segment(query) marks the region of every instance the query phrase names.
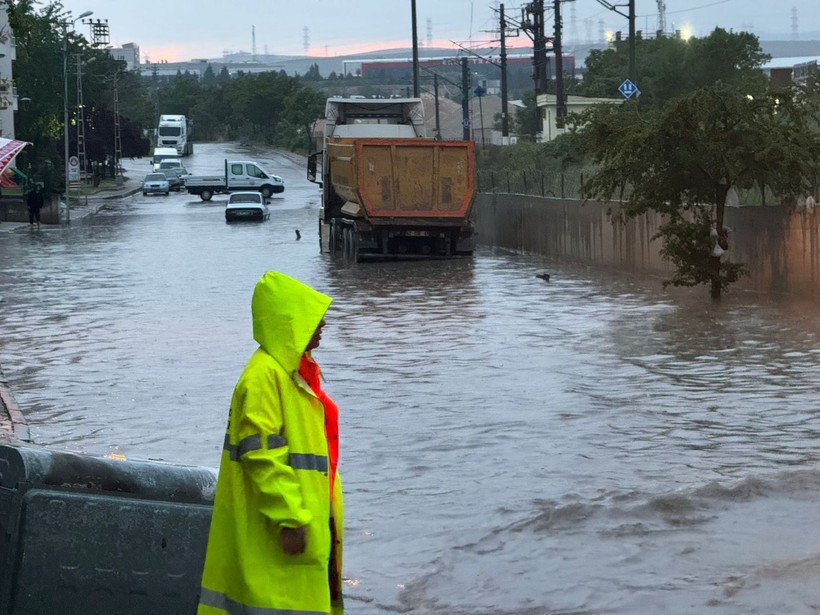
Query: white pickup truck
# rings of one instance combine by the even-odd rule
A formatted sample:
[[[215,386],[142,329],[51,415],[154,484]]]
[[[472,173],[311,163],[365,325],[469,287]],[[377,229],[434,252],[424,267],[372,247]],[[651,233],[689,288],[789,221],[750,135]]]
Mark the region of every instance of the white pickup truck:
[[[203,201],[209,201],[214,194],[227,193],[238,191],[259,191],[266,200],[273,194],[283,192],[285,187],[281,177],[268,173],[255,161],[225,160],[225,171],[223,175],[198,176],[192,175],[185,178],[185,186],[189,194],[198,194]]]

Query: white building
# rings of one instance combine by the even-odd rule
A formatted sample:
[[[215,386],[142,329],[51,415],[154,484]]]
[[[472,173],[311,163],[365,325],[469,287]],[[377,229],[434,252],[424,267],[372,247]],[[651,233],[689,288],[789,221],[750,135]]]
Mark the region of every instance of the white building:
[[[127,43],[119,47],[108,48],[108,50],[111,56],[116,60],[125,62],[127,71],[138,71],[140,68],[140,51],[139,46],[134,43]]]
[[[569,124],[563,127],[557,126],[556,96],[552,94],[538,94],[537,99],[537,105],[541,114],[542,124],[542,129],[539,141],[544,142],[552,141],[558,136],[570,130]],[[566,107],[567,113],[581,113],[594,106],[602,104],[622,104],[625,99],[593,98],[569,95],[566,99]]]
[[[18,107],[16,88],[14,84],[12,69],[12,62],[16,56],[16,44],[13,34],[10,29],[6,6],[4,2],[0,4],[0,137],[15,139],[14,114]]]

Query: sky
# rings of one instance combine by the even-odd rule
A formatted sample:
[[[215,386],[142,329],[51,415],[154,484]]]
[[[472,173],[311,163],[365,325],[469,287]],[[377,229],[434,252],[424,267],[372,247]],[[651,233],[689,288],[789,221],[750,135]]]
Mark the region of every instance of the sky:
[[[254,52],[264,54],[331,57],[379,49],[410,48],[412,44],[411,0],[203,0],[62,0],[63,7],[75,16],[90,10],[93,20],[108,20],[111,44],[117,46],[131,42],[139,45],[143,62],[179,61],[220,58],[226,52]],[[678,30],[704,37],[716,27],[737,31],[751,31],[764,40],[820,40],[820,0],[666,0],[666,31]],[[497,46],[498,17],[494,10],[501,3],[496,0],[415,0],[419,46],[454,47]],[[598,43],[607,32],[628,31],[628,20],[595,0],[574,0],[561,3],[565,50],[575,43]],[[658,0],[636,0],[636,29],[654,33],[658,27]],[[504,2],[507,17],[520,21],[523,2]],[[523,32],[516,38],[507,38],[509,47],[532,45]],[[545,0],[547,29],[551,34],[554,24],[551,0]],[[608,0],[605,4],[616,6],[626,14],[628,0]],[[90,39],[90,26],[77,22],[76,29]]]

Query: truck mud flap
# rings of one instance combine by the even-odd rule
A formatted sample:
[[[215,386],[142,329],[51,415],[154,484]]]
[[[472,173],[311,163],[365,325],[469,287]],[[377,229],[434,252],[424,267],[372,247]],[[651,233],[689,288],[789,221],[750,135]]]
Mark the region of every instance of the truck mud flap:
[[[11,615],[57,613],[110,614],[195,613],[209,527],[216,476],[211,469],[151,462],[123,461],[31,447],[0,445],[0,613]]]

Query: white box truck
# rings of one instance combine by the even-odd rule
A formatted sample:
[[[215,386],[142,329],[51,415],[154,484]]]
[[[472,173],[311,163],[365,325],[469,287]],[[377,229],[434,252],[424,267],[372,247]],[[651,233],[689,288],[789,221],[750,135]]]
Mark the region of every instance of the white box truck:
[[[153,152],[151,162],[153,171],[157,171],[161,162],[168,159],[178,159],[178,154],[176,148],[162,147],[156,147]]]
[[[160,115],[157,131],[157,147],[171,147],[175,149],[177,156],[187,156],[193,154],[192,131],[193,126],[191,120],[184,115]]]

